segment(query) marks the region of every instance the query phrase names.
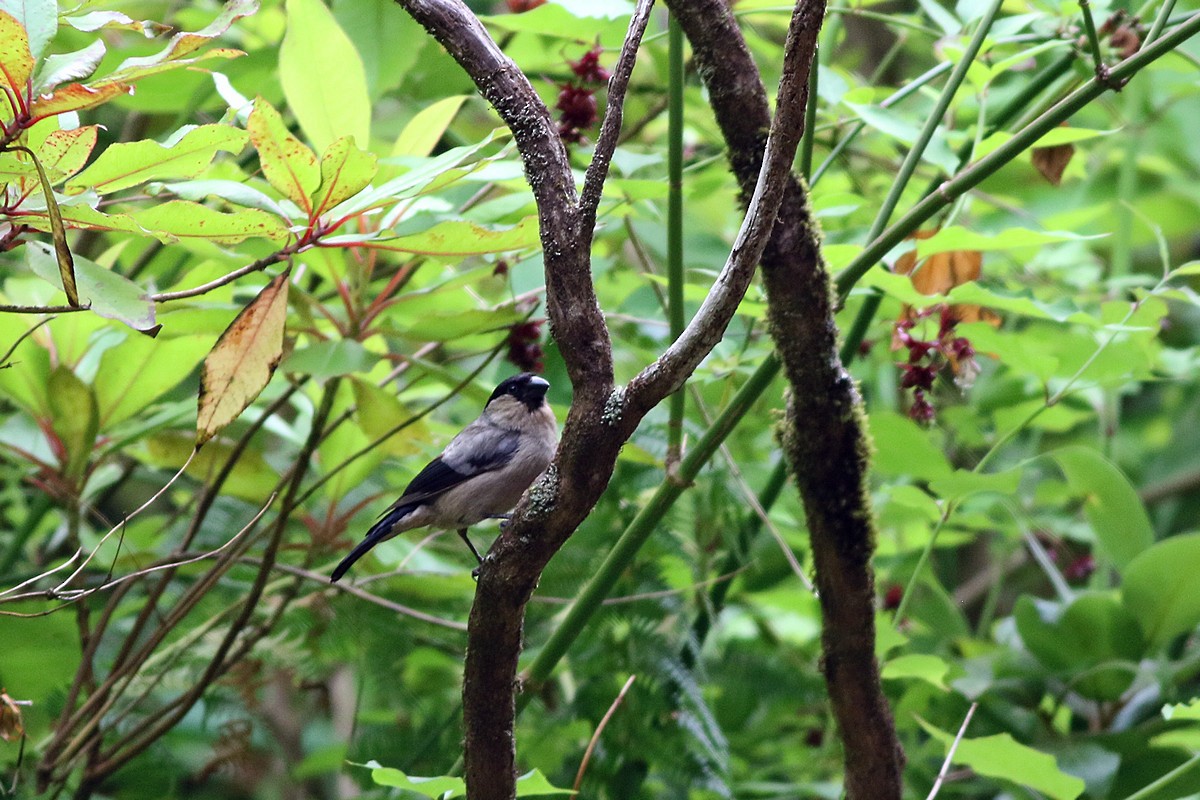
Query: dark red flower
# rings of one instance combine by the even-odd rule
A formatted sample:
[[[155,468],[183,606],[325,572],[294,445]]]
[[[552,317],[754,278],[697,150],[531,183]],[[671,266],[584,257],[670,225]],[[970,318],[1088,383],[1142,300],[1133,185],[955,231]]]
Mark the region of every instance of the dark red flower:
[[[580,80],[589,83],[607,83],[611,74],[601,65],[599,60],[602,50],[598,44],[582,56],[578,61],[568,61],[570,68]]]
[[[510,362],[523,370],[541,373],[544,369],[544,353],[540,343],[541,337],[541,326],[545,320],[533,320],[515,324],[510,327],[507,342],[508,347],[507,358]]]

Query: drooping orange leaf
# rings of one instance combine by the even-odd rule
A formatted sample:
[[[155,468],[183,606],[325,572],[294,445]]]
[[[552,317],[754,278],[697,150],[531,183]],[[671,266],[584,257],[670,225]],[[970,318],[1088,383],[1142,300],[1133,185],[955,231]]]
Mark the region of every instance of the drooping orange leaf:
[[[122,94],[132,93],[132,87],[125,83],[107,81],[88,86],[78,83],[73,83],[59,88],[50,94],[38,97],[32,102],[31,115],[34,121],[70,111],[77,111],[100,105]]]
[[[980,279],[982,264],[982,252],[975,250],[961,250],[936,253],[918,263],[915,248],[897,258],[894,268],[895,273],[910,275],[914,289],[926,295],[945,294],[955,287]],[[995,314],[977,305],[958,304],[951,307],[959,321],[969,322],[982,320],[991,321],[999,320]],[[917,240],[928,239],[938,232],[934,229],[916,232],[911,238]],[[906,307],[902,316],[908,318],[912,311]]]
[[[0,690],[0,739],[7,741],[13,741],[22,737],[25,732],[20,705],[28,705],[30,701],[17,701],[10,697],[5,690]]]
[[[1055,146],[1036,148],[1032,149],[1031,158],[1033,165],[1048,182],[1055,186],[1059,186],[1065,171],[1075,153],[1075,146],[1068,143]]]
[[[271,281],[250,304],[243,309],[221,336],[204,361],[199,392],[196,446],[200,447],[241,414],[266,386],[279,363],[283,352],[283,337],[287,305],[290,268]]]

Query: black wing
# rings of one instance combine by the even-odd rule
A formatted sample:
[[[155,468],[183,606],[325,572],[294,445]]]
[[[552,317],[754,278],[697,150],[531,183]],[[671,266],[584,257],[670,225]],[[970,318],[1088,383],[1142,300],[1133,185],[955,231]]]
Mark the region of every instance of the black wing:
[[[480,474],[498,469],[508,464],[518,448],[520,436],[517,432],[488,428],[464,431],[472,435],[458,437],[448,446],[443,454],[432,461],[411,481],[395,505],[400,505],[423,501],[441,494]]]

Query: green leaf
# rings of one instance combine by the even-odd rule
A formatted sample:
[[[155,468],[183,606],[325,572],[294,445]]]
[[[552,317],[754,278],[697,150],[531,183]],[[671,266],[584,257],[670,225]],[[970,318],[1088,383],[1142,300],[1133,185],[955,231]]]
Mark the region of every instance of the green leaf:
[[[198,408],[196,446],[200,447],[241,414],[267,385],[282,356],[283,338],[286,316],[290,269],[286,270],[268,284],[239,314],[223,333],[205,360],[201,376]]]
[[[429,156],[467,97],[460,95],[444,98],[426,107],[416,114],[405,127],[395,142],[391,151],[391,156]]]
[[[994,234],[975,232],[959,226],[952,226],[942,229],[929,238],[916,241],[917,258],[922,259],[934,254],[962,250],[999,251],[1041,246],[1057,242],[1094,240],[1104,238],[1106,234],[1087,236],[1067,232],[1037,231],[1021,228],[1009,228]]]
[[[250,238],[262,238],[281,243],[290,234],[287,226],[277,217],[257,209],[244,209],[230,213],[222,213],[200,204],[182,200],[171,200],[136,212],[133,216],[139,226],[162,242],[169,243],[185,239],[198,239],[220,244],[235,244]]]
[[[1080,778],[1061,772],[1054,757],[1017,742],[1008,733],[979,738],[962,738],[954,754],[952,763],[971,768],[978,774],[1027,786],[1056,800],[1073,800],[1083,793],[1085,785]],[[937,728],[918,718],[918,722],[932,736],[945,744],[948,752],[954,736]]]
[[[88,462],[92,454],[99,426],[96,397],[91,388],[77,377],[68,367],[59,365],[49,375],[49,400],[52,413],[52,426],[66,455],[66,461],[62,465],[62,473],[77,484],[84,474]]]
[[[254,108],[249,117],[247,127],[252,141],[258,152],[264,176],[273,187],[307,213],[311,212],[310,197],[321,184],[321,173],[315,153],[288,131],[278,111],[260,96],[254,101]]]
[[[131,417],[151,404],[186,377],[198,366],[208,347],[209,337],[191,336],[153,339],[131,335],[121,344],[106,350],[101,358],[94,383],[98,406],[101,430],[105,430]]]
[[[436,800],[445,796],[465,796],[465,781],[461,778],[448,776],[436,777],[410,777],[399,769],[382,767],[375,762],[369,762],[366,766],[372,770],[371,775],[372,779],[377,785],[403,789]]]
[[[74,174],[84,167],[97,141],[99,125],[93,125],[69,130],[59,130],[51,132],[38,149],[38,156],[52,183]]]
[[[231,442],[226,442],[218,439],[207,443],[195,456],[187,470],[187,475],[202,484],[209,482],[229,463],[233,461],[233,468],[222,488],[222,493],[259,505],[275,488],[279,480],[279,471],[268,463],[258,443],[252,443],[244,449]],[[162,469],[178,470],[195,448],[194,438],[181,431],[170,431],[154,434],[144,441],[144,451],[139,456],[149,464]]]
[[[1014,468],[1000,472],[983,474],[957,468],[951,475],[936,478],[930,481],[930,488],[944,499],[960,499],[973,494],[987,492],[1011,495],[1016,492],[1020,484],[1021,474],[1020,469]]]
[[[282,369],[287,373],[297,373],[309,375],[319,380],[323,380],[336,376],[369,371],[378,360],[358,342],[353,340],[338,339],[316,343],[293,351],[283,362]]]
[[[1135,617],[1111,593],[1087,592],[1081,594],[1065,605],[1021,596],[1014,609],[1014,618],[1023,642],[1039,661],[1048,668],[1069,678],[1074,689],[1086,698],[1103,701],[1115,701],[1129,688],[1136,674],[1136,666],[1145,651],[1145,644]]]
[[[55,0],[0,0],[0,11],[10,16],[24,28],[27,36],[27,45],[33,60],[39,58],[55,35],[58,27],[58,8]],[[4,35],[0,33],[0,39]]]
[[[320,164],[321,184],[313,197],[312,212],[314,216],[323,214],[367,187],[376,174],[378,168],[376,155],[358,149],[350,137],[342,137],[333,142],[322,156]]]
[[[188,59],[187,57],[228,30],[237,19],[256,13],[258,9],[258,0],[230,0],[222,5],[220,14],[208,25],[199,31],[176,33],[164,49],[154,55],[143,57],[131,57],[119,64],[115,71],[106,77],[106,81],[128,82],[139,78],[190,65],[212,58],[230,58],[242,55],[240,51],[229,49],[215,49],[200,56]]]
[[[540,241],[536,217],[527,217],[515,226],[499,230],[493,230],[469,221],[451,220],[441,222],[426,230],[412,235],[381,239],[359,240],[363,246],[388,251],[441,256],[464,256],[513,251],[536,247]]]
[[[99,195],[114,192],[154,179],[187,178],[196,176],[206,168],[220,151],[238,154],[245,146],[249,137],[245,131],[227,125],[212,124],[195,127],[189,125],[173,136],[165,145],[149,140],[115,144],[108,146],[89,167],[65,186],[67,194],[77,194],[93,187]]]
[[[932,655],[924,654],[908,654],[899,656],[884,663],[881,673],[882,679],[917,679],[922,680],[944,691],[950,691],[945,681],[949,668],[948,664],[942,659]]]
[[[865,288],[879,288],[887,294],[905,303],[920,308],[946,303],[972,304],[1031,317],[1084,324],[1094,328],[1099,327],[1101,323],[1090,315],[1082,311],[1069,299],[1064,297],[1049,303],[1037,299],[1027,293],[1010,293],[998,288],[987,288],[974,281],[957,286],[945,295],[923,295],[914,288],[908,276],[877,268],[868,271],[859,285]]]
[[[287,26],[279,57],[280,78],[288,103],[309,140],[321,153],[340,137],[351,136],[360,147],[369,147],[371,111],[362,59],[327,7],[319,0],[286,0]]]
[[[1096,451],[1078,445],[1059,449],[1050,454],[1059,464],[1073,492],[1085,495],[1084,509],[1102,551],[1119,570],[1123,570],[1137,555],[1147,549],[1154,541],[1153,529],[1144,507],[1136,492],[1119,469]]]
[[[81,303],[100,316],[118,320],[139,331],[149,331],[155,327],[155,306],[143,289],[122,276],[105,268],[86,258],[78,257],[74,260],[76,282]],[[60,278],[58,263],[52,248],[43,242],[30,241],[26,245],[26,263],[33,272],[43,279],[58,287]]]
[[[382,767],[375,760],[362,765],[372,770],[372,778],[377,785],[400,788],[432,799],[465,797],[466,792],[464,779],[447,776],[425,778],[409,776],[399,769]],[[519,777],[516,782],[516,797],[524,797],[571,794],[571,790],[553,786],[540,771],[535,769]]]
[[[906,417],[891,411],[876,411],[869,416],[869,427],[876,449],[872,466],[884,475],[909,476],[919,479],[930,479],[945,478],[951,476],[951,469],[943,453],[931,440],[931,434]]]
[[[1110,135],[1118,130],[1100,130],[1065,127],[1055,127],[1035,143],[1033,147],[1041,148],[1064,145]],[[973,154],[973,159],[977,160],[999,148],[1013,138],[1012,134],[1005,132],[996,132],[983,140]]]
[[[1193,698],[1186,704],[1165,705],[1162,709],[1161,713],[1165,720],[1193,720],[1200,721],[1200,698]]]
[[[540,771],[535,769],[523,775],[519,776],[516,782],[516,797],[529,797],[549,795],[573,794],[572,790],[553,786],[549,781]]]
[[[1200,621],[1200,593],[1196,589],[1196,575],[1200,573],[1200,532],[1170,537],[1155,544],[1132,560],[1124,569],[1122,590],[1125,604],[1137,618],[1146,637],[1153,645],[1162,646],[1179,635],[1193,630]]]
[[[97,39],[81,50],[69,53],[50,55],[45,59],[34,80],[34,90],[36,94],[46,93],[65,81],[84,79],[92,75],[103,59],[106,53],[106,48],[103,42]]]

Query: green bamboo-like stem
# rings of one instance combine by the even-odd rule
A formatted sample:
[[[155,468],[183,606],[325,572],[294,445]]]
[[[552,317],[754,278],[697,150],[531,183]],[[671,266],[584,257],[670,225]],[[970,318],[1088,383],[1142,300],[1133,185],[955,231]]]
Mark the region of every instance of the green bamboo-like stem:
[[[1072,115],[1110,89],[1111,81],[1127,79],[1200,31],[1200,12],[1189,17],[1149,46],[1109,70],[1109,82],[1095,78],[1072,92],[1016,134],[1007,142],[972,166],[942,184],[936,192],[923,199],[870,243],[837,277],[835,282],[839,296],[844,298],[862,276],[882,258],[887,252],[953,200],[995,173]]]
[[[816,125],[816,117],[819,75],[819,55],[814,60],[809,77],[808,97],[810,98],[805,111],[805,122],[804,133],[800,145],[800,171],[806,181],[811,177]]]
[[[1155,41],[1161,34],[1175,5],[1176,0],[1165,0],[1142,44],[1143,48]]]
[[[895,92],[880,103],[880,108],[888,108],[902,101],[930,82],[951,69],[951,62],[942,62]],[[843,138],[838,141],[829,154],[811,177],[810,186],[814,186],[832,165],[836,159],[857,137],[866,126],[866,121],[859,120],[850,131]]]
[[[683,32],[673,14],[669,21],[668,34],[669,85],[668,100],[668,215],[667,236],[668,317],[672,342],[679,337],[685,326],[684,303],[683,226],[682,183],[684,52]],[[686,401],[685,389],[682,385],[669,399],[667,465],[669,471],[681,458],[683,423]]]
[[[680,462],[678,480],[665,480],[622,534],[599,568],[579,593],[561,622],[526,670],[524,677],[526,683],[535,686],[545,681],[623,573],[632,562],[639,549],[654,531],[666,512],[708,461],[731,431],[778,374],[781,365],[775,354],[770,354],[740,389],[714,422]],[[518,710],[524,707],[535,692],[525,691],[518,699]]]
[[[1106,74],[1106,68],[1104,64],[1101,48],[1090,6],[1089,0],[1078,0],[1082,14],[1086,35],[1096,74],[1102,77]]]
[[[979,24],[960,61],[955,66],[916,140],[903,161],[897,175],[874,220],[867,236],[868,241],[874,241],[885,228],[936,130],[963,81],[998,13],[1003,0],[993,0]],[[844,362],[849,354],[857,351],[882,301],[882,295],[878,290],[867,297],[842,345],[840,354]]]
[[[887,225],[911,177],[963,81],[998,13],[1003,0],[993,0],[980,22],[961,59],[953,70],[925,124],[901,165],[896,179],[884,200],[867,236],[868,241],[874,241]]]

